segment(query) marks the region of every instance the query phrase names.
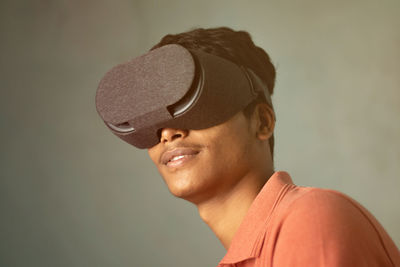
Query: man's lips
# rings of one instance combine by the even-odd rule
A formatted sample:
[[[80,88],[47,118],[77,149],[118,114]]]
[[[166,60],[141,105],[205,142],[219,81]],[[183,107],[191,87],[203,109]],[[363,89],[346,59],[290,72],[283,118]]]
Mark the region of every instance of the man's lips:
[[[187,147],[184,147],[180,148],[176,148],[169,150],[165,151],[161,156],[160,161],[162,164],[166,165],[170,162],[172,162],[183,159],[186,157],[191,156],[193,156],[199,153],[200,151],[196,149]]]

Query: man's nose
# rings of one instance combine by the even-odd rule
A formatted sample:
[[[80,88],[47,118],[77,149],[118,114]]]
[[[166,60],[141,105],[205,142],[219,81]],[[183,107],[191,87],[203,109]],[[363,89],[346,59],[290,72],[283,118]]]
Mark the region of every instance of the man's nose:
[[[184,138],[188,135],[188,130],[177,129],[169,128],[164,128],[161,130],[160,141],[162,143],[171,142],[175,140],[175,139]]]

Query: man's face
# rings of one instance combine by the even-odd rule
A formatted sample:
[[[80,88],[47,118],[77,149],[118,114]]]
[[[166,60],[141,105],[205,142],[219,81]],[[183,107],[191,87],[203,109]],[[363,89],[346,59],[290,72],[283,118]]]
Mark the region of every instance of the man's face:
[[[157,167],[172,194],[178,197],[185,199],[194,203],[198,203],[232,188],[235,184],[251,170],[258,154],[254,153],[257,149],[258,139],[250,121],[244,116],[242,112],[238,112],[235,116],[223,123],[213,127],[201,130],[185,130],[165,128],[161,133],[160,143],[149,149],[148,152],[150,157]]]

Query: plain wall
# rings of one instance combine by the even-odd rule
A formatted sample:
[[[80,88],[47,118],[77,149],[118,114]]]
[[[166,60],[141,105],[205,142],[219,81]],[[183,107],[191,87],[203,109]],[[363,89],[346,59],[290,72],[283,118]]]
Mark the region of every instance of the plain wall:
[[[337,189],[356,199],[375,215],[399,246],[400,242],[400,141],[400,30],[400,1],[364,1],[209,1],[117,1],[0,1],[1,62],[0,79],[1,90],[0,101],[1,143],[0,178],[0,266],[97,266],[216,266],[226,252],[212,232],[201,220],[194,205],[171,196],[146,153],[124,143],[107,130],[95,111],[94,96],[99,80],[110,67],[144,53],[166,33],[176,33],[196,27],[226,26],[249,31],[257,44],[268,52],[277,67],[277,82],[273,99],[277,115],[275,165],[277,170],[286,170],[291,174],[296,184]]]

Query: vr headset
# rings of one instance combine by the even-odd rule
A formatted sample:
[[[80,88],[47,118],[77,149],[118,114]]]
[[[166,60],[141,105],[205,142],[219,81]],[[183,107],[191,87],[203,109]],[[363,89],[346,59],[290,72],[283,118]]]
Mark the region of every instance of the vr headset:
[[[116,66],[106,73],[100,82],[96,95],[96,105],[97,111],[110,130],[121,139],[138,148],[150,148],[160,142],[160,133],[163,128],[168,128],[198,130],[208,128],[224,122],[243,109],[262,93],[272,107],[272,105],[268,89],[258,76],[251,70],[238,65],[223,58],[200,51],[187,49],[179,45],[171,44],[153,50],[128,62]]]

